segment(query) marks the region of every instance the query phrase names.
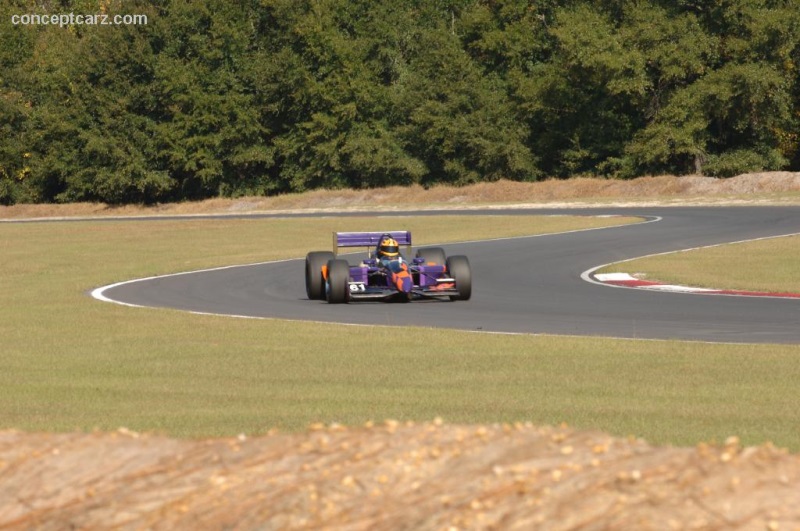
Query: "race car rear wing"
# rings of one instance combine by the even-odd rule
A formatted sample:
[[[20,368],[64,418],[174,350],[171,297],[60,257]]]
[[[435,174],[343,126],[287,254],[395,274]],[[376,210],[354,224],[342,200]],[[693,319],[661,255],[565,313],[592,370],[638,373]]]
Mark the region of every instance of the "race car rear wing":
[[[370,257],[380,241],[381,237],[388,234],[399,243],[398,245],[410,248],[412,241],[410,231],[385,231],[381,232],[333,232],[333,249],[335,254],[338,254],[338,249],[345,247],[367,247]]]

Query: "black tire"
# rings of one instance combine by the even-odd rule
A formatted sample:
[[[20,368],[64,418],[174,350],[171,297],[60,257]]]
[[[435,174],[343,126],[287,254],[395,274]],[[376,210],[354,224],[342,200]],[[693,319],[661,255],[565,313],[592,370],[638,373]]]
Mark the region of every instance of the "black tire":
[[[305,282],[307,295],[310,300],[325,300],[325,280],[322,273],[322,269],[329,261],[334,259],[334,253],[327,251],[308,252],[305,264]]]
[[[349,277],[350,269],[347,261],[334,259],[328,262],[328,273],[326,293],[328,303],[335,304],[347,303],[349,299]]]
[[[466,256],[450,256],[446,262],[447,270],[449,274],[456,282],[456,288],[459,294],[454,296],[450,296],[450,300],[470,300],[472,290],[471,273],[471,268]]]
[[[443,249],[439,247],[431,247],[429,248],[422,248],[417,251],[416,257],[425,259],[425,263],[433,263],[437,265],[446,265],[446,255]]]

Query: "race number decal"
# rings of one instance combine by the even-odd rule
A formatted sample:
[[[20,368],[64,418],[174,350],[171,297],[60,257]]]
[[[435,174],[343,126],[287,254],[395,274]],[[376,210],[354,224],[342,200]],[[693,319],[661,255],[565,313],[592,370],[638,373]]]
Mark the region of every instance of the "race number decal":
[[[351,293],[355,293],[364,292],[366,291],[366,287],[364,283],[350,283],[349,285],[349,289]]]

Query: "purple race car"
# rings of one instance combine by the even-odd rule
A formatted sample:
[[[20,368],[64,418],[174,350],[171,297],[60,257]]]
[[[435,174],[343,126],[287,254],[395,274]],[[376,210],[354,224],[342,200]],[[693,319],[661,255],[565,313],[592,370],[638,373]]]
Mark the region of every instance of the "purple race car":
[[[390,237],[407,250],[406,254],[410,255],[411,233],[407,231],[390,231],[386,232],[352,232],[334,233],[333,240],[334,252],[324,251],[309,252],[305,262],[305,281],[308,298],[312,300],[325,300],[329,303],[343,303],[366,300],[391,300],[408,301],[416,299],[448,298],[452,300],[469,300],[471,295],[471,269],[466,256],[446,256],[443,249],[436,247],[420,248],[412,260],[408,261],[401,256],[389,263],[376,257],[377,247],[384,237]],[[338,250],[344,247],[367,247],[367,256],[357,264],[352,265],[346,260],[337,257]]]

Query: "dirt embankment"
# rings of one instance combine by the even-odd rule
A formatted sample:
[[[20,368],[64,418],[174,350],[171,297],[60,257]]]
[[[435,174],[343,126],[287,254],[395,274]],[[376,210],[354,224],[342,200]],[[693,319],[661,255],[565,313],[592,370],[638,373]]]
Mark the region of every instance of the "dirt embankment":
[[[529,183],[506,181],[476,184],[462,187],[436,186],[427,189],[421,186],[397,187],[362,190],[322,190],[299,194],[289,194],[272,197],[253,197],[233,199],[212,199],[198,202],[174,203],[151,206],[112,206],[90,203],[58,205],[16,205],[9,207],[0,206],[0,219],[83,216],[120,216],[218,214],[238,214],[262,212],[324,211],[426,208],[460,208],[466,206],[498,207],[507,205],[566,207],[594,205],[633,205],[768,204],[800,204],[800,172],[766,172],[747,174],[727,179],[696,176],[677,177],[673,176],[644,177],[631,180],[580,178]]]
[[[28,434],[12,431],[0,432],[0,528],[43,529],[91,528],[154,529],[412,529],[416,530],[497,529],[732,529],[785,530],[800,529],[800,457],[768,445],[742,448],[735,437],[718,446],[702,444],[694,448],[654,447],[640,440],[614,438],[601,433],[525,425],[472,426],[446,425],[439,421],[416,425],[390,422],[355,429],[336,426],[314,426],[307,433],[193,441],[132,433],[124,429],[112,434]]]

